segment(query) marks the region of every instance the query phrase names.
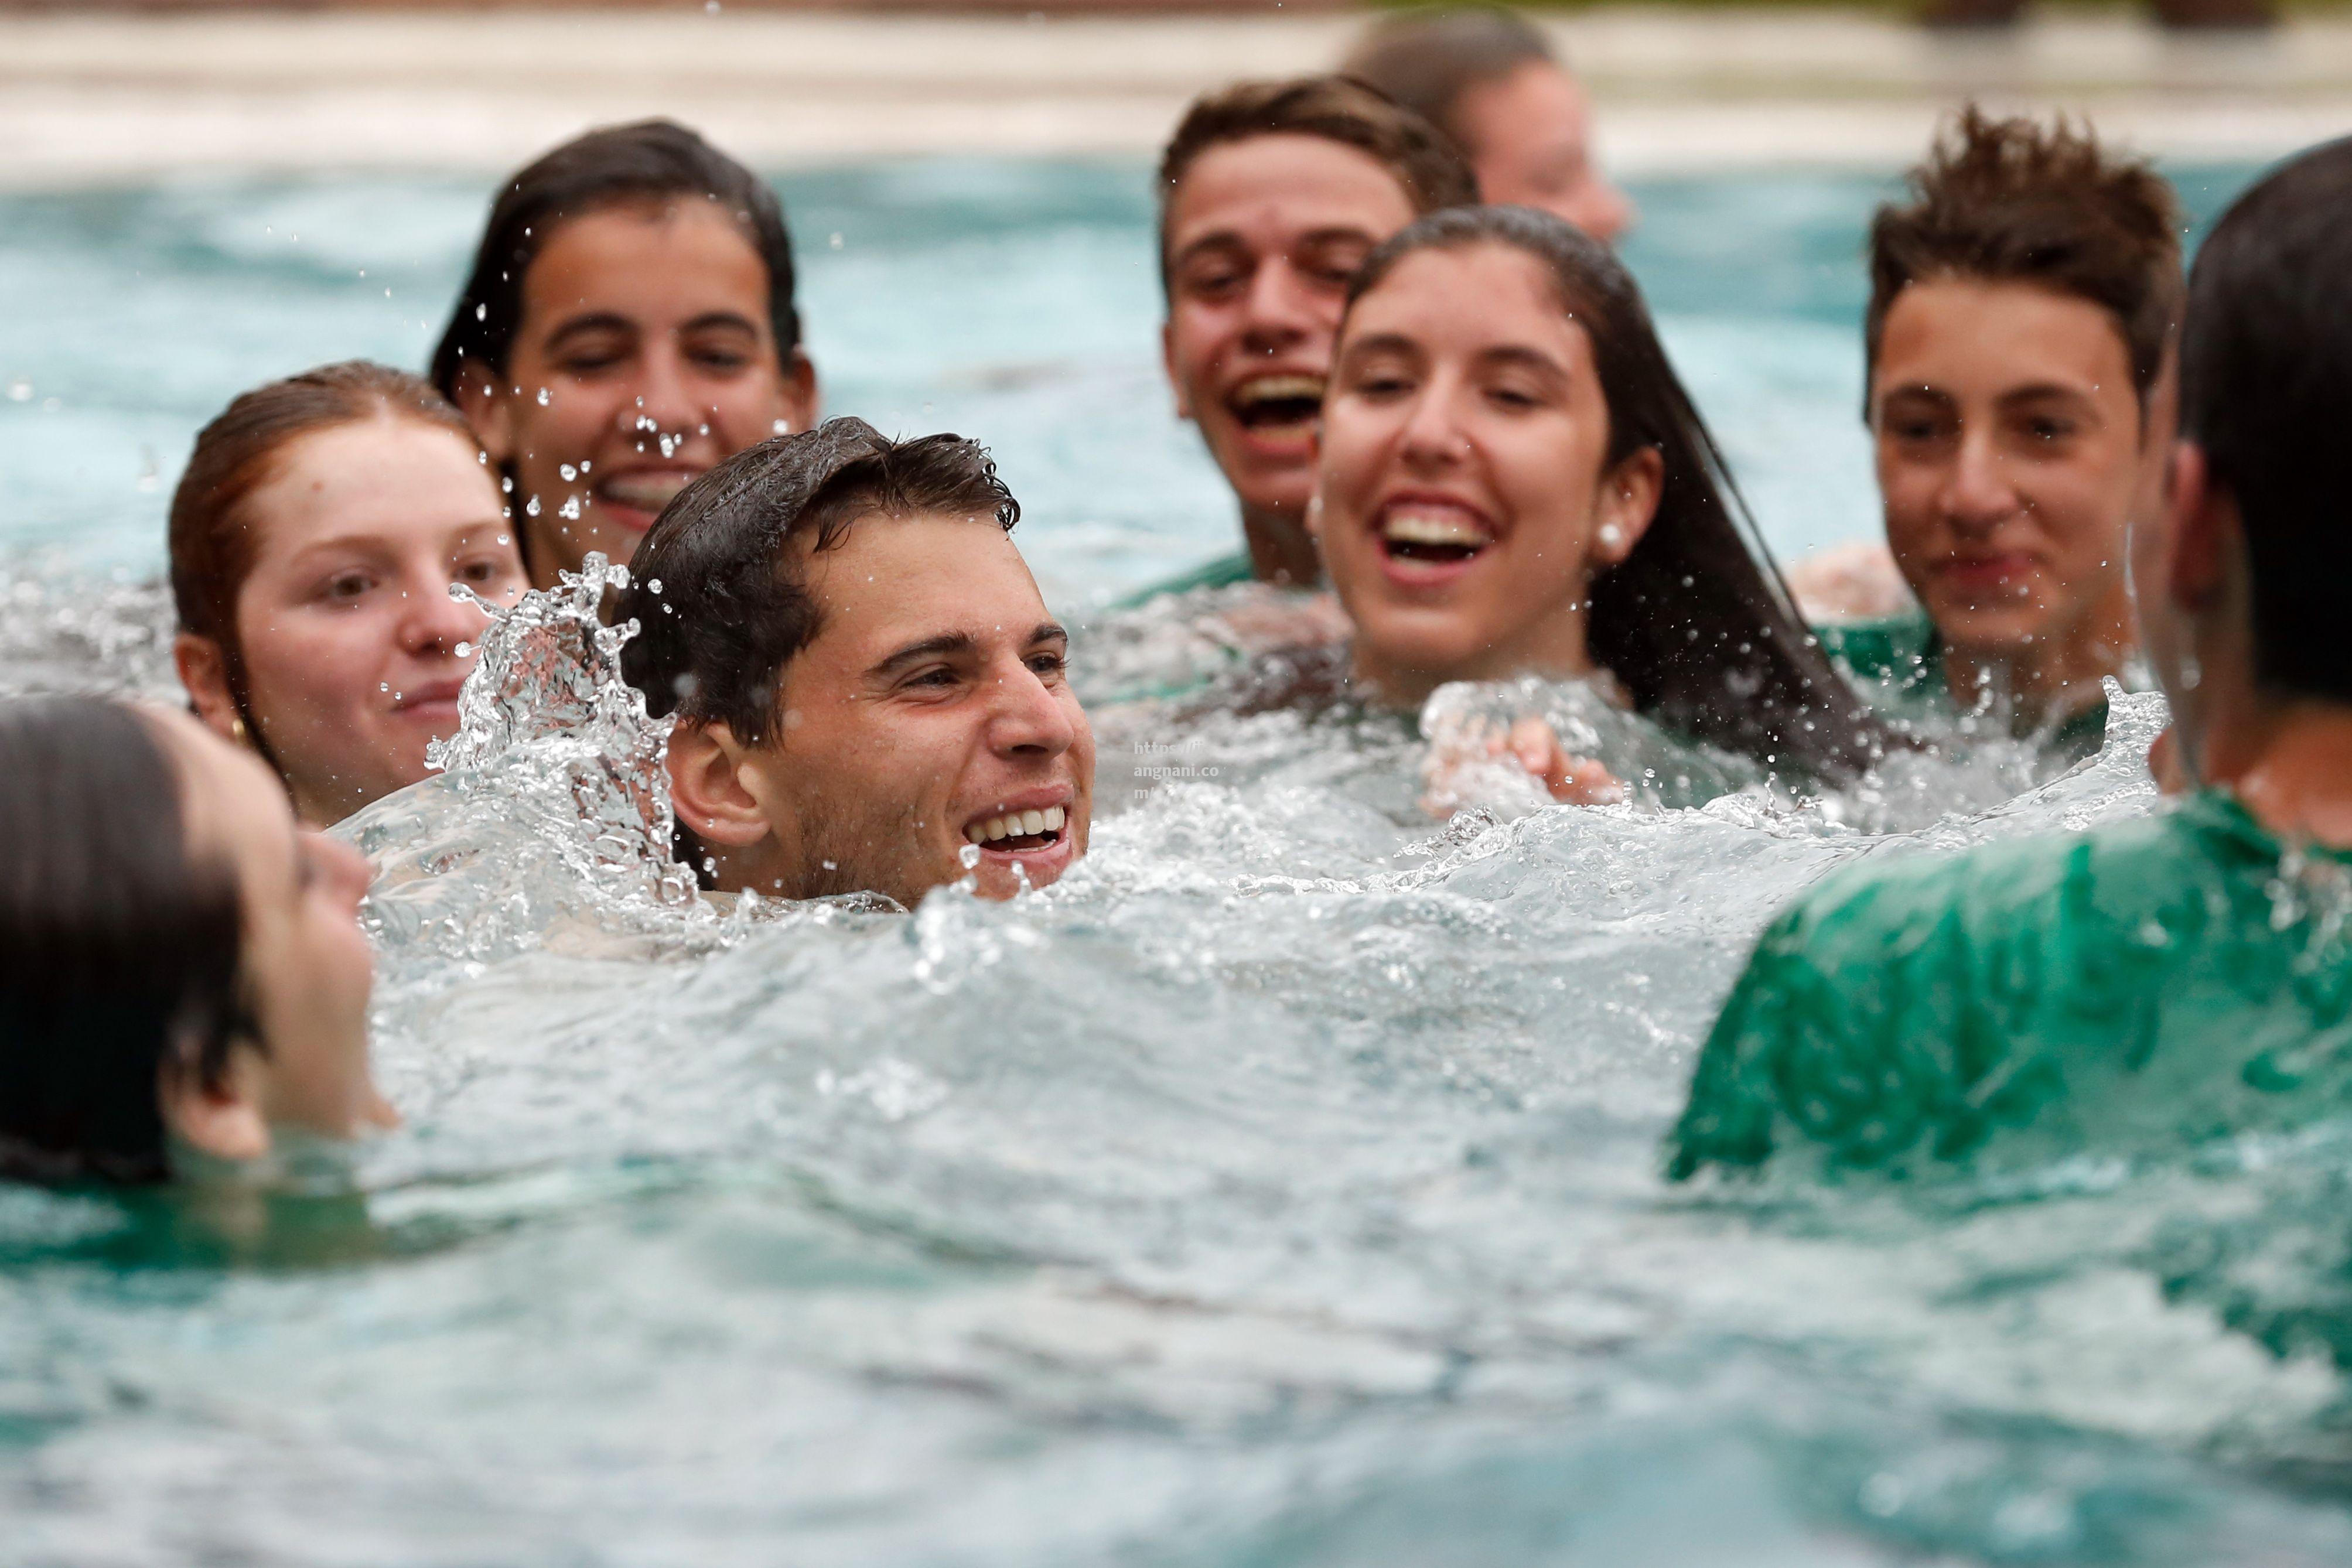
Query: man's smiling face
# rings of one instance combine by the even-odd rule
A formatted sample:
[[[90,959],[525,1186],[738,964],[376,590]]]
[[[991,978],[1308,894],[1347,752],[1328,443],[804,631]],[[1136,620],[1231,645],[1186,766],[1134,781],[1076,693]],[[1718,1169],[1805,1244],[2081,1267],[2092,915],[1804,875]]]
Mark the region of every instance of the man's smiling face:
[[[1052,619],[1010,536],[990,517],[866,517],[806,564],[820,618],[817,635],[785,666],[772,733],[743,767],[742,778],[772,834],[751,886],[792,897],[874,890],[911,907],[929,889],[963,877],[962,852],[978,845],[977,887],[983,896],[1003,897],[1054,881],[1086,851],[1094,763],[1092,731],[1066,676],[1066,633]]]

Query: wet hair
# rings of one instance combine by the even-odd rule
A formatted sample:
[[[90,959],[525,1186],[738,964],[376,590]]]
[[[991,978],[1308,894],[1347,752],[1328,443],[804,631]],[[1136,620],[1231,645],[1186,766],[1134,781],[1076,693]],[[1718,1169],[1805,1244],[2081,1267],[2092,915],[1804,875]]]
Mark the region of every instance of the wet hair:
[[[0,817],[12,846],[0,862],[0,1178],[49,1182],[159,1182],[171,1175],[159,1090],[176,1076],[210,1088],[223,1082],[234,1047],[258,1041],[240,986],[240,904],[232,871],[193,857],[186,837],[178,770],[154,727],[121,704],[89,698],[39,698],[0,702]]]
[[[1427,120],[1367,85],[1326,74],[1276,81],[1245,81],[1203,95],[1191,105],[1163,151],[1157,175],[1158,230],[1163,291],[1169,283],[1168,220],[1178,186],[1197,159],[1214,148],[1275,133],[1317,136],[1366,152],[1391,174],[1417,214],[1477,202],[1475,178],[1456,148]]]
[[[1594,580],[1587,630],[1591,655],[1625,687],[1639,711],[1698,739],[1832,782],[1846,782],[1869,768],[1891,738],[1839,676],[1799,619],[1711,436],[1666,357],[1636,284],[1607,247],[1556,216],[1519,206],[1444,211],[1418,220],[1370,255],[1349,292],[1349,311],[1412,253],[1498,244],[1517,250],[1543,267],[1561,308],[1588,335],[1610,423],[1605,461],[1612,466],[1643,447],[1659,451],[1664,480],[1654,520],[1626,559]]]
[[[274,768],[278,767],[250,707],[247,674],[236,623],[236,601],[257,558],[260,540],[247,505],[253,494],[278,475],[285,448],[302,436],[380,417],[406,418],[447,430],[478,451],[475,434],[458,410],[425,381],[410,373],[365,361],[331,364],[266,384],[240,395],[201,431],[170,507],[168,531],[169,573],[179,630],[208,639],[221,649],[229,695],[254,746]]]
[[[649,714],[700,724],[723,723],[745,745],[760,746],[776,730],[783,670],[821,631],[821,612],[807,580],[810,557],[840,545],[855,524],[866,518],[967,513],[1011,531],[1021,510],[985,448],[948,433],[894,442],[860,419],[841,416],[809,431],[771,438],[720,463],[674,497],[632,557],[629,586],[617,600],[613,622],[638,626],[620,657],[624,678],[645,697]],[[709,885],[706,854],[693,832],[681,822],[675,829],[675,853]]]
[[[2267,175],[2233,204],[2203,243],[2191,275],[2181,351],[2181,432],[2203,452],[2213,485],[2234,499],[2240,517],[2250,573],[2255,678],[2267,688],[2352,704],[2352,647],[2342,632],[2347,584],[2352,583],[2352,530],[2336,444],[2352,426],[2352,137],[2310,150]]]
[[[1461,99],[1469,89],[1498,79],[1530,63],[1558,64],[1558,57],[1542,34],[1518,13],[1499,6],[1477,5],[1417,8],[1380,22],[1360,39],[1340,68],[1342,75],[1366,84],[1418,114],[1467,149],[1454,113]]]
[[[760,745],[773,727],[783,667],[818,634],[821,617],[805,572],[810,556],[836,547],[861,518],[968,513],[1011,530],[1021,511],[987,451],[967,438],[943,434],[894,442],[860,419],[842,417],[806,432],[775,437],[729,458],[688,486],[666,508],[632,557],[630,586],[616,602],[614,623],[635,620],[641,628],[621,654],[624,676],[646,696],[649,712],[701,723],[724,722],[743,743]]]
[[[2027,283],[2088,300],[2110,312],[2127,350],[2136,389],[2145,405],[2179,324],[2183,298],[2179,208],[2171,186],[2144,162],[2108,155],[2091,132],[2059,119],[2046,128],[2030,118],[1992,119],[1970,104],[1939,138],[1927,162],[1911,172],[1908,200],[1879,208],[1868,239],[1872,289],[1865,317],[1866,372],[1874,373],[1886,318],[1900,292],[1916,281],[1948,278]]]
[[[544,154],[507,181],[491,207],[474,264],[431,361],[432,382],[454,401],[467,364],[483,366],[494,378],[506,372],[521,318],[525,278],[545,242],[565,220],[624,205],[700,197],[713,202],[732,214],[767,267],[772,329],[780,357],[787,358],[801,344],[802,328],[795,303],[795,269],[782,207],[774,192],[748,169],[681,125],[664,119],[593,130]]]

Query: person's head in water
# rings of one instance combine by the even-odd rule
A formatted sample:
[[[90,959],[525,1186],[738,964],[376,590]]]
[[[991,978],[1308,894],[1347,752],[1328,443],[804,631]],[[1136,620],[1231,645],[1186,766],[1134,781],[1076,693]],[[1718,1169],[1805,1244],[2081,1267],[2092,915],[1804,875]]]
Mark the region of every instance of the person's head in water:
[[[1986,117],[1969,109],[1912,176],[1908,198],[1880,209],[1871,230],[1867,404],[1889,544],[1905,580],[1937,626],[1960,695],[1986,687],[2014,699],[2021,722],[2042,722],[2094,701],[2135,645],[2126,566],[2129,524],[2152,509],[2173,425],[2170,351],[2181,303],[2179,213],[2168,185],[2147,165],[2109,156],[2085,130]]]
[[[51,1182],[162,1180],[172,1175],[173,1145],[235,1160],[265,1155],[280,1129],[341,1137],[393,1119],[371,1081],[365,1029],[373,963],[356,913],[368,882],[366,864],[350,849],[297,827],[278,784],[259,763],[184,716],[87,699],[16,699],[0,705],[0,820],[12,847],[0,864],[0,1177]]]
[[[1604,246],[1551,215],[1512,206],[1436,213],[1377,249],[1360,273],[1342,328],[1321,423],[1318,529],[1335,590],[1355,629],[1355,673],[1390,703],[1412,706],[1446,681],[1611,672],[1639,708],[1680,729],[1783,768],[1843,779],[1868,765],[1874,730],[1796,621],[1760,546],[1752,546],[1717,451],[1665,357],[1634,282]]]
[[[1463,150],[1475,172],[1482,199],[1489,204],[1525,205],[1553,213],[1607,244],[1630,227],[1634,213],[1630,199],[1605,176],[1592,154],[1590,106],[1586,94],[1538,28],[1512,10],[1488,5],[1438,6],[1407,12],[1374,25],[1339,68],[1344,75],[1372,86],[1436,125]]]
[[[2180,435],[2159,516],[2134,532],[2133,568],[2147,630],[2148,654],[2173,706],[2181,758],[2191,776],[2210,782],[2236,777],[2243,759],[2308,716],[2331,713],[2339,726],[2352,708],[2352,646],[2344,634],[2347,586],[2352,583],[2352,528],[2338,444],[2352,423],[2352,138],[2305,152],[2259,182],[2232,205],[2200,247],[2190,278],[2180,351]],[[2345,776],[2338,771],[2328,788],[2341,799]]]
[[[870,890],[911,906],[929,889],[962,878],[969,850],[979,893],[996,898],[1055,881],[1087,850],[1094,739],[1066,674],[1066,634],[1049,614],[1010,536],[1020,509],[983,449],[953,434],[890,441],[859,420],[839,419],[740,454],[696,483],[662,517],[636,557],[615,617],[642,628],[623,651],[623,671],[656,716],[677,714],[668,758],[682,849],[710,886],[796,898]]]
[[[551,587],[557,570],[575,570],[591,549],[625,562],[663,507],[690,480],[732,453],[814,420],[815,374],[802,344],[793,256],[780,201],[763,181],[682,126],[656,120],[593,131],[549,152],[509,180],[495,201],[470,274],[433,359],[432,379],[467,414],[505,478],[534,580]]]
[[[303,821],[321,827],[425,776],[426,743],[456,733],[458,688],[474,665],[486,616],[449,594],[460,583],[492,602],[511,603],[527,584],[495,481],[464,418],[419,377],[366,362],[347,362],[310,371],[245,392],[200,433],[169,513],[170,573],[178,621],[174,662],[195,712],[221,735],[250,746],[279,771]]]
[[[1164,151],[1158,175],[1160,254],[1167,304],[1162,352],[1180,416],[1192,422],[1238,498],[1257,577],[1304,584],[1320,576],[1303,521],[1312,486],[1312,432],[1348,285],[1370,249],[1423,213],[1476,201],[1475,184],[1458,155],[1427,122],[1362,86],[1336,78],[1240,84],[1205,96],[1192,105]]]

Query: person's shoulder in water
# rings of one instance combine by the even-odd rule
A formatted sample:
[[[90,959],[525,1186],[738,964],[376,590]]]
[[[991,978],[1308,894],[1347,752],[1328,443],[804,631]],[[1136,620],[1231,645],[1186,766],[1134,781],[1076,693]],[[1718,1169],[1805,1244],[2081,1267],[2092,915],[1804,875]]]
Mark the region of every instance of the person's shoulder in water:
[[[1847,868],[1804,895],[1767,930],[1706,1044],[1671,1154],[1674,1175],[1686,1176],[1704,1166],[1757,1166],[1788,1144],[1815,1143],[1830,1166],[1885,1169],[1969,1158],[1996,1134],[2033,1126],[2044,1143],[2071,1144],[2107,1120],[2096,1085],[2137,1075],[2161,1086],[2168,1103],[2194,1083],[2197,1122],[2245,1127],[2263,1113],[2229,1104],[2265,1081],[2253,1063],[2347,1024],[2352,987],[2293,983],[2290,967],[2352,980],[2352,956],[2340,941],[2294,940],[2272,927],[2282,846],[2225,793],[2197,795],[2176,811],[2079,836],[2020,839],[1951,857],[1923,854]]]
[[[2352,538],[2335,520],[2342,486],[2339,426],[2352,402],[2352,317],[2342,308],[2352,267],[2352,139],[2294,159],[2240,197],[2204,243],[2191,279],[2181,347],[2181,440],[2171,455],[2165,506],[2132,532],[2130,566],[2148,656],[2175,719],[2163,767],[2205,790],[2159,820],[1935,860],[1856,868],[1804,897],[1763,939],[1706,1046],[1671,1157],[1673,1174],[1763,1163],[1781,1144],[1809,1144],[1832,1166],[1906,1168],[1973,1158],[1998,1136],[2004,1154],[2138,1153],[2293,1125],[2342,1102],[2352,1068],[2352,962],[2343,915],[2352,904],[2352,660],[2341,633],[2341,585],[2352,573]]]

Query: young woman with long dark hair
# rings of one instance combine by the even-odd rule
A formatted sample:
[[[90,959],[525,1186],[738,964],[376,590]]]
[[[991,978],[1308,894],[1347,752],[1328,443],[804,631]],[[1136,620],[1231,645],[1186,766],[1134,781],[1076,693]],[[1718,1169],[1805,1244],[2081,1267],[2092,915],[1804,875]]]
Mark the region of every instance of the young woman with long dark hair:
[[[505,481],[533,581],[548,588],[593,549],[624,563],[672,496],[721,460],[778,433],[809,428],[817,410],[816,375],[802,343],[793,253],[779,198],[758,176],[681,125],[656,120],[594,130],[548,152],[509,179],[493,204],[473,266],[431,362],[432,382],[465,412]]]
[[[356,852],[296,826],[282,792],[260,763],[185,716],[88,699],[50,698],[0,703],[0,818],[13,847],[0,861],[0,1178],[52,1182],[163,1180],[174,1173],[174,1145],[232,1160],[260,1156],[286,1128],[337,1137],[394,1120],[370,1079],[365,1026],[373,962],[356,917],[368,871]]]
[[[1870,767],[1883,735],[1806,633],[1746,515],[1718,451],[1666,358],[1633,277],[1606,248],[1557,218],[1524,208],[1486,207],[1436,212],[1401,232],[1370,256],[1352,287],[1322,415],[1316,528],[1330,580],[1353,627],[1350,682],[1386,706],[1418,707],[1441,684],[1534,675],[1559,680],[1605,679],[1633,710],[1668,729],[1803,781],[1845,782]],[[1563,799],[1607,798],[1570,760],[1516,735],[1509,747]]]

